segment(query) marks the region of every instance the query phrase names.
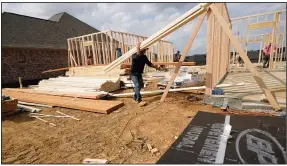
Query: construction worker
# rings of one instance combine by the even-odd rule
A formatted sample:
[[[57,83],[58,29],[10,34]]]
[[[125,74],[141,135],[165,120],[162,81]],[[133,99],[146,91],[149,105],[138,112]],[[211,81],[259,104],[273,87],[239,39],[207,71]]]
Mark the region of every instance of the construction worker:
[[[268,68],[269,66],[270,57],[271,49],[271,43],[268,44],[270,45],[266,45],[263,49],[264,55],[263,61],[264,59],[263,64],[263,68]],[[274,46],[274,50],[276,50],[276,46]],[[267,63],[267,67],[266,65]]]
[[[174,55],[174,62],[178,62],[180,60],[181,54],[180,56],[180,51],[176,51],[178,52]]]
[[[117,49],[117,58],[121,57],[122,55],[121,48],[117,48],[116,51]]]
[[[150,62],[145,54],[147,49],[144,49],[140,50],[140,46],[141,42],[137,42],[136,47],[138,52],[132,55],[131,75],[131,79],[134,85],[134,89],[135,93],[133,99],[136,100],[134,101],[140,105],[138,106],[142,106],[146,105],[146,102],[143,102],[142,99],[140,92],[144,85],[143,81],[142,74],[143,73],[145,64],[146,64],[150,67],[152,67],[158,69],[160,68]]]
[[[92,56],[88,56],[87,63],[87,65],[92,65]]]

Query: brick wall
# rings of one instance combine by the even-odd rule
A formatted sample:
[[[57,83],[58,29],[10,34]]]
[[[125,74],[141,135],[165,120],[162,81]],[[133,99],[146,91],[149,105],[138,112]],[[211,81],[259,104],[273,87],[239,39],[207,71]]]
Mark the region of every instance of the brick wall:
[[[2,84],[14,83],[18,82],[18,77],[22,77],[22,81],[34,80],[46,78],[59,76],[65,73],[65,71],[55,72],[42,74],[42,71],[53,69],[66,67],[68,66],[67,57],[67,50],[58,50],[38,49],[6,48],[2,48],[2,57],[1,55],[2,63]]]

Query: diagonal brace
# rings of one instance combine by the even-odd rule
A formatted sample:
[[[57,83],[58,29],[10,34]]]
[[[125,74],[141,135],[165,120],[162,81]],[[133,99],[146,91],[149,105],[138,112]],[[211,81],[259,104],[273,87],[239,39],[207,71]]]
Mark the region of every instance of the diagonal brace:
[[[171,86],[175,79],[178,74],[179,70],[182,65],[187,54],[190,49],[197,34],[202,24],[207,13],[205,12],[200,16],[195,28],[187,44],[184,49],[183,54],[180,59],[176,66],[174,71],[163,94],[160,101],[162,102],[164,101]]]

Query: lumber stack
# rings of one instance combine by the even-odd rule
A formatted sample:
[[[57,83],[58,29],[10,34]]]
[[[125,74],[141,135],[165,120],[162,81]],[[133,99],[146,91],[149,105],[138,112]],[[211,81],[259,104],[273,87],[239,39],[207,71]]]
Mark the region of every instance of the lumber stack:
[[[107,78],[103,78],[83,77],[58,77],[56,78],[48,78],[50,79],[40,81],[37,87],[34,87],[34,90],[43,90],[52,91],[73,92],[102,92],[100,91],[107,92],[111,92],[119,89],[120,87],[120,81],[119,77]]]
[[[28,102],[33,103],[39,103],[48,105],[52,106],[56,106],[66,108],[74,109],[93,112],[102,113],[108,114],[115,110],[124,105],[123,102],[119,101],[93,100],[89,99],[75,98],[71,97],[55,96],[43,94],[39,94],[33,93],[35,94],[23,92],[19,92],[7,89],[3,89],[2,92],[4,95],[8,95],[20,101]]]
[[[11,97],[4,96],[4,97],[2,96],[2,105],[1,109],[2,107],[1,113],[2,117],[6,117],[17,113],[18,111],[18,106],[17,108],[18,100],[14,99],[9,98]]]

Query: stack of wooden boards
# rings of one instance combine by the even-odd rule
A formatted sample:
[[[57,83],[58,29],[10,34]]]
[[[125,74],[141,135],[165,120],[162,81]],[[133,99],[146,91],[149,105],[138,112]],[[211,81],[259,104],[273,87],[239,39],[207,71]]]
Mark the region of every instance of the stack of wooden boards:
[[[6,96],[2,96],[2,108],[1,113],[2,117],[6,117],[17,113],[18,111],[18,106],[17,108],[18,100],[14,99],[10,99],[10,97],[7,98]]]
[[[45,80],[41,80],[38,85],[32,86],[28,89],[4,89],[2,94],[8,95],[19,100],[19,101],[35,103],[61,107],[101,113],[109,113],[115,110],[123,105],[123,102],[119,101],[99,100],[103,97],[108,95],[108,93],[120,89],[120,70],[115,70],[108,74],[103,74],[103,66],[89,66],[87,67],[79,67],[71,68],[67,73],[68,77],[64,77],[50,78]]]
[[[33,90],[29,89],[3,89],[2,92],[5,95],[7,95],[20,101],[32,103],[43,104],[51,106],[55,106],[60,107],[74,109],[80,110],[107,114],[115,110],[124,105],[123,102],[119,101],[103,100],[98,100],[82,98],[82,96],[76,97],[70,97],[58,95],[52,95],[40,93],[33,92]]]

